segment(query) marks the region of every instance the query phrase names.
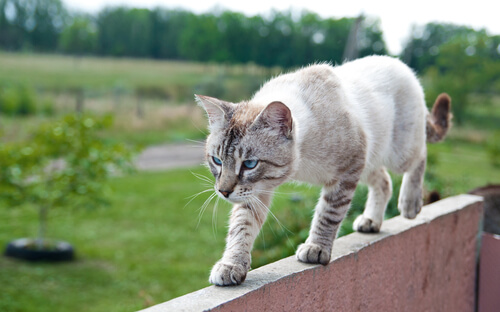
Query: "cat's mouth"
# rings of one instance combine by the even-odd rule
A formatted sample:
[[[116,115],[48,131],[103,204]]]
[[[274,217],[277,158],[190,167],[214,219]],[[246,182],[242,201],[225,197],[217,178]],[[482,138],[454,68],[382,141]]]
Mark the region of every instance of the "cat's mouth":
[[[227,192],[216,190],[217,195],[223,199],[231,203],[238,204],[244,203],[248,201],[249,197],[250,197],[249,194],[239,195],[234,192]]]

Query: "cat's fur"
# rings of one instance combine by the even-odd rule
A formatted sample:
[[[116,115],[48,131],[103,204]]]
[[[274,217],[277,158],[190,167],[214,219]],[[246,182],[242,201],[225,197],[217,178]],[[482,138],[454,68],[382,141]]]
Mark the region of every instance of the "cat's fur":
[[[359,181],[368,184],[369,192],[364,213],[355,220],[353,229],[363,232],[379,232],[382,223],[385,209],[393,191],[388,170],[404,174],[398,207],[404,217],[414,219],[422,207],[422,184],[426,161],[426,141],[436,142],[444,138],[450,123],[450,98],[445,94],[439,95],[431,114],[426,108],[422,88],[413,72],[401,62],[390,57],[372,56],[334,67],[326,64],[309,66],[292,73],[281,75],[264,84],[251,100],[235,104],[198,94],[195,99],[207,110],[210,132],[206,145],[206,158],[209,168],[216,179],[215,190],[221,196],[234,203],[223,258],[213,267],[209,280],[216,285],[242,284],[250,267],[252,245],[266,218],[274,188],[291,179],[324,185],[306,242],[298,247],[296,255],[301,262],[328,264],[337,230],[348,209],[356,187]],[[242,163],[246,160],[258,160],[256,167],[250,170]]]

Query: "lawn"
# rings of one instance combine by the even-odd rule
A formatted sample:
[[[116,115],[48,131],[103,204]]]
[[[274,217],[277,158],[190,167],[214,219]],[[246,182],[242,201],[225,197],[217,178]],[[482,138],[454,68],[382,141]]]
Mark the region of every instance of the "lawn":
[[[26,263],[0,257],[0,282],[3,286],[0,295],[0,311],[132,311],[208,286],[207,278],[211,267],[222,255],[229,206],[221,200],[216,211],[213,207],[214,200],[201,215],[200,208],[212,192],[202,193],[189,202],[191,196],[211,187],[190,173],[210,175],[204,167],[152,173],[141,172],[133,175],[114,178],[110,184],[111,206],[87,210],[51,211],[49,236],[67,240],[76,246],[78,258],[75,262],[62,264]],[[273,211],[256,242],[253,254],[253,268],[292,254],[296,246],[306,238],[313,207],[318,199],[319,187],[313,186],[288,184],[280,187],[273,203]],[[487,153],[477,144],[457,144],[452,141],[429,147],[434,159],[428,167],[432,177],[427,179],[427,187],[436,187],[446,196],[466,191],[489,182],[500,182],[500,168],[491,166],[486,159]],[[4,245],[13,238],[32,236],[36,231],[36,211],[30,207],[11,208],[3,207],[0,211],[0,244]],[[360,186],[357,191],[351,210],[341,229],[341,235],[349,233],[354,218],[361,211],[366,195],[366,187]],[[388,210],[388,216],[397,214],[396,201],[401,177],[394,176],[394,195]]]
[[[144,146],[188,139],[202,139],[205,135],[206,123],[203,110],[197,107],[194,100],[194,93],[205,94],[235,101],[247,98],[270,76],[277,73],[280,69],[269,69],[249,64],[230,66],[174,61],[120,58],[74,57],[59,55],[10,53],[0,52],[0,107],[1,103],[2,88],[16,88],[21,86],[30,91],[35,99],[38,113],[20,118],[16,116],[12,117],[0,113],[0,134],[4,140],[20,140],[32,128],[41,122],[58,118],[62,115],[75,112],[77,100],[81,91],[84,112],[94,114],[112,114],[115,118],[114,126],[102,134],[108,139],[122,141]]]
[[[255,66],[228,66],[224,67],[219,65],[188,62],[126,58],[78,57],[51,54],[9,53],[0,51],[0,82],[17,83],[27,84],[42,89],[60,91],[81,87],[96,91],[117,88],[134,89],[138,87],[153,87],[164,88],[168,91],[176,92],[169,88],[191,87],[208,79],[212,79],[223,74],[239,77],[250,74],[259,76],[268,74],[264,68]]]
[[[211,213],[205,213],[198,225],[198,209],[205,199],[200,196],[185,207],[188,197],[203,189],[198,180],[187,169],[161,173],[143,173],[114,179],[111,183],[111,206],[89,210],[50,211],[49,236],[69,240],[77,249],[77,262],[64,264],[31,264],[0,258],[0,282],[3,286],[0,295],[0,311],[131,311],[181,295],[207,285],[207,275],[211,266],[218,257],[224,245],[224,218],[218,218],[216,233],[212,230]],[[0,217],[3,221],[0,233],[0,243],[4,245],[13,238],[31,236],[36,233],[36,211],[29,207],[11,209],[2,207]],[[225,209],[220,207],[222,216]]]
[[[54,210],[49,213],[49,236],[70,241],[77,249],[77,260],[71,263],[52,264],[44,263],[26,263],[0,257],[0,311],[126,311],[137,310],[207,286],[209,270],[222,254],[230,206],[221,200],[214,210],[214,199],[203,212],[201,208],[212,191],[202,193],[193,199],[189,197],[212,187],[190,173],[210,175],[204,167],[153,173],[143,172],[114,178],[110,181],[109,206],[86,210]],[[224,67],[189,63],[124,59],[78,58],[44,55],[0,53],[0,83],[28,83],[44,96],[54,96],[56,111],[53,116],[0,117],[0,132],[3,140],[16,140],[27,136],[29,129],[44,121],[53,119],[73,110],[73,98],[56,90],[83,86],[88,94],[85,104],[85,111],[95,114],[111,113],[116,117],[113,127],[101,133],[104,139],[144,145],[205,138],[206,121],[202,109],[195,106],[191,97],[183,102],[172,99],[146,99],[143,104],[144,116],[138,117],[136,113],[137,100],[131,90],[145,86],[163,88],[175,99],[179,92],[191,93],[200,86],[211,92],[222,81],[224,98],[245,98],[251,89],[241,87],[247,84],[261,83],[268,73],[251,66]],[[500,183],[500,167],[492,166],[490,150],[500,123],[500,96],[483,105],[481,98],[471,107],[466,125],[454,127],[444,143],[429,145],[429,158],[426,179],[426,190],[439,190],[441,196],[451,196],[490,183]],[[319,192],[318,186],[288,184],[279,188],[273,202],[272,212],[255,243],[252,267],[257,267],[292,254],[298,244],[305,240]],[[0,207],[0,246],[4,246],[12,239],[36,235],[37,211],[31,207]],[[350,211],[340,230],[339,235],[350,234],[353,219],[361,212],[367,193],[366,187],[359,186]],[[401,177],[393,176],[394,193],[385,216],[390,217],[398,214],[396,206]],[[118,87],[127,89],[118,108],[111,92]],[[248,80],[246,75],[253,72],[253,78]]]

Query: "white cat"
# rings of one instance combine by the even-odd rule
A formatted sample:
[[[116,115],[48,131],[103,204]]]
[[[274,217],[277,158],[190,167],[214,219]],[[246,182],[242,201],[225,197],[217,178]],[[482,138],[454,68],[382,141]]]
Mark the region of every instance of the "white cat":
[[[196,99],[208,113],[210,133],[206,145],[206,161],[216,180],[215,189],[218,194],[234,204],[231,216],[225,251],[222,258],[213,268],[209,280],[216,285],[242,284],[250,267],[252,245],[266,218],[273,188],[291,179],[324,185],[306,242],[298,247],[297,258],[301,262],[328,264],[337,230],[348,209],[358,182],[366,183],[370,189],[364,212],[354,222],[355,230],[363,232],[379,232],[382,223],[386,206],[392,194],[392,184],[387,169],[397,173],[404,173],[398,207],[404,217],[412,219],[420,212],[422,204],[422,184],[426,161],[426,142],[436,142],[443,139],[450,125],[450,98],[445,93],[439,96],[430,115],[425,105],[422,87],[412,71],[398,59],[382,56],[372,56],[334,67],[326,64],[309,66],[292,73],[281,75],[264,84],[251,100],[235,104],[197,94]]]

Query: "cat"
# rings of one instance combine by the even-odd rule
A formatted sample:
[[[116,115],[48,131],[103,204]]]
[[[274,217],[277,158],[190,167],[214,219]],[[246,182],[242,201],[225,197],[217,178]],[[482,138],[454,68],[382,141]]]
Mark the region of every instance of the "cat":
[[[317,204],[307,240],[297,248],[296,257],[301,262],[325,265],[329,263],[334,240],[339,226],[346,214],[358,182],[367,183],[369,191],[364,212],[354,222],[354,229],[361,232],[379,232],[382,223],[386,206],[392,194],[392,184],[387,169],[403,175],[398,207],[403,216],[410,219],[415,218],[422,208],[422,186],[426,160],[426,142],[438,142],[444,138],[450,126],[450,98],[445,92],[438,97],[430,114],[426,108],[423,90],[413,71],[399,60],[386,56],[370,56],[340,65],[316,64],[271,79],[258,90],[251,100],[236,104],[203,95],[195,95],[196,101],[205,109],[208,116],[210,133],[206,142],[206,162],[215,179],[215,193],[233,204],[223,258],[214,265],[209,278],[210,283],[221,286],[242,284],[250,267],[252,246],[266,218],[274,188],[287,181],[294,180],[323,185],[321,195]]]

